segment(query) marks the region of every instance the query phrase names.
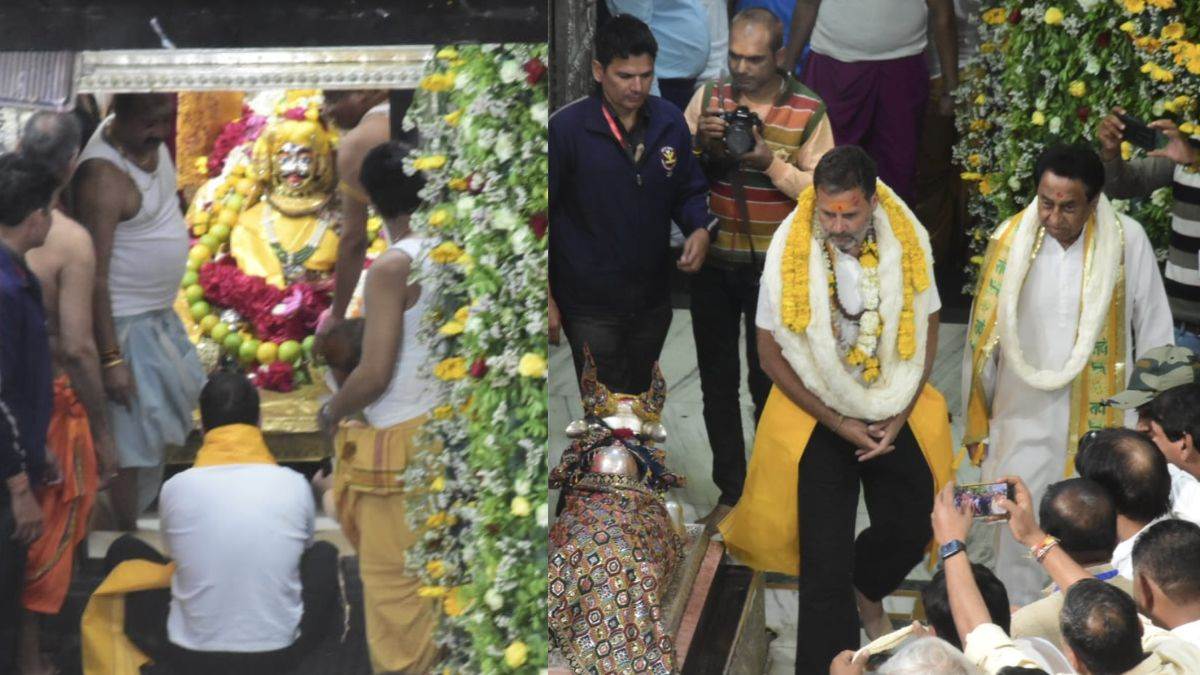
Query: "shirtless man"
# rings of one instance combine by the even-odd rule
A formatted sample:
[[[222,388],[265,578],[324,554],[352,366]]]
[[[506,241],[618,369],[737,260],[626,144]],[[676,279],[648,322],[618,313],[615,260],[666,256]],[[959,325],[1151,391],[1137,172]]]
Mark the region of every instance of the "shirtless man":
[[[176,172],[164,142],[170,133],[175,114],[173,96],[165,94],[118,94],[112,102],[113,115],[104,120],[83,149],[72,183],[73,215],[91,232],[95,253],[94,330],[120,471],[112,484],[111,497],[118,529],[133,530],[138,516],[158,495],[167,445],[182,445],[193,426],[193,414],[205,376],[194,348],[173,308],[188,253],[188,233],[176,194]]]
[[[319,328],[322,334],[344,318],[362,271],[368,244],[366,237],[367,212],[369,200],[359,178],[360,169],[367,152],[390,139],[390,112],[387,102],[389,92],[382,90],[355,90],[351,91],[330,91],[325,94],[325,114],[338,127],[351,130],[340,140],[337,156],[337,167],[342,208],[341,229],[336,266],[336,277],[333,303],[328,317]]]
[[[55,379],[55,405],[45,450],[56,458],[65,479],[39,493],[45,524],[42,536],[30,547],[22,603],[25,610],[22,632],[20,666],[24,675],[53,672],[47,659],[41,654],[38,627],[41,615],[59,613],[71,578],[73,547],[58,550],[60,541],[79,542],[86,533],[89,512],[96,495],[116,474],[114,444],[108,423],[98,355],[92,331],[92,299],[95,261],[91,238],[85,229],[56,207],[52,212],[51,228],[43,245],[28,252],[25,260],[41,284]],[[80,146],[80,124],[74,115],[38,112],[27,120],[20,141],[19,154],[47,166],[65,185],[74,170]]]

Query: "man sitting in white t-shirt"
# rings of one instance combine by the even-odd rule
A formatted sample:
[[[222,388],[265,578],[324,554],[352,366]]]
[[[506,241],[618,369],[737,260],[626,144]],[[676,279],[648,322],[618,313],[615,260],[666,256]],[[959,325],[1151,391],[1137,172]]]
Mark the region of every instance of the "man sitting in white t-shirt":
[[[315,508],[311,487],[300,473],[277,465],[258,428],[259,406],[257,390],[239,373],[218,372],[212,375],[200,395],[202,421],[206,434],[193,467],[171,478],[163,486],[159,499],[164,547],[176,565],[169,596],[165,590],[130,594],[127,600],[126,634],[157,663],[167,665],[172,673],[285,673],[322,636],[337,605],[337,551],[329,543],[313,543]],[[163,561],[151,548],[130,536],[116,541],[105,561],[110,568],[126,558],[142,558]]]

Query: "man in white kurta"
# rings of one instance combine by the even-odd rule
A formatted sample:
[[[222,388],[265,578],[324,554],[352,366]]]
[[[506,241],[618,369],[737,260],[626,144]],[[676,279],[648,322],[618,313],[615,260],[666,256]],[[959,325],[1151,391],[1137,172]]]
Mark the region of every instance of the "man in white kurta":
[[[1122,312],[1125,351],[1115,371],[1121,389],[1125,383],[1123,365],[1131,363],[1132,346],[1141,350],[1173,342],[1171,315],[1154,252],[1142,227],[1132,219],[1116,213],[1100,193],[1104,172],[1097,156],[1087,148],[1059,147],[1049,149],[1038,162],[1038,195],[1034,204],[996,230],[989,245],[989,257],[1009,230],[1014,254],[980,284],[980,293],[985,293],[989,283],[999,283],[995,329],[987,341],[995,346],[989,354],[969,347],[965,352],[964,395],[970,417],[972,378],[988,402],[986,435],[983,439],[963,438],[975,462],[987,453],[982,462],[983,481],[993,481],[1005,476],[1021,476],[1038,502],[1048,485],[1075,472],[1068,462],[1079,434],[1072,432],[1072,378],[1091,364],[1073,356],[1091,351],[1092,342],[1085,339],[1089,325],[1102,325],[1114,306]],[[1044,572],[1012,538],[996,536],[995,568],[1015,606],[1035,601],[1047,581]],[[1123,242],[1123,253],[1113,249],[1107,267],[1118,267],[1112,285],[1112,303],[1097,299],[1093,288],[1084,289],[1085,274],[1102,275],[1104,228],[1113,228],[1110,243]],[[1036,239],[1023,281],[1013,269],[1018,264],[1022,223]],[[1004,310],[1004,297],[1017,298],[1018,291],[1007,285],[1021,282],[1015,315]],[[972,308],[972,326],[988,320]],[[1050,389],[1048,382],[1065,379],[1066,383]],[[1015,368],[1014,358],[1021,358],[1028,367]],[[1087,223],[1094,223],[1094,233],[1085,233]],[[1091,332],[1103,339],[1103,328]]]

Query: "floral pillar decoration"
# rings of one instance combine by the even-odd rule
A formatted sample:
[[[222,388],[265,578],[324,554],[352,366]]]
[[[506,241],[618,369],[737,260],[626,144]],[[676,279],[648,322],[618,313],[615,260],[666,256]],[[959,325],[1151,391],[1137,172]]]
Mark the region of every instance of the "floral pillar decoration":
[[[1042,148],[1055,141],[1086,143],[1099,149],[1095,128],[1115,105],[1145,122],[1164,117],[1175,121],[1185,137],[1197,133],[1197,93],[1200,89],[1200,3],[1177,0],[1005,0],[984,0],[980,28],[981,50],[956,94],[960,138],[954,156],[972,188],[967,206],[973,221],[969,271],[973,279],[992,228],[1024,207],[1034,195],[1033,167]],[[1170,233],[1170,190],[1157,190],[1150,199],[1115,204],[1141,222],[1158,250],[1164,248]],[[1127,158],[1145,154],[1125,143],[1121,154]]]
[[[545,44],[442,47],[430,63],[406,122],[418,129],[422,143],[411,164],[427,176],[423,207],[413,218],[415,228],[439,240],[422,283],[435,300],[423,326],[423,336],[431,346],[431,370],[442,383],[442,398],[425,430],[430,447],[441,447],[407,472],[412,494],[412,523],[424,534],[409,555],[409,566],[423,578],[422,596],[437,598],[445,615],[437,639],[448,648],[442,672],[487,673],[536,673],[546,668],[547,630],[545,613],[548,507],[546,500],[547,207],[547,89]]]

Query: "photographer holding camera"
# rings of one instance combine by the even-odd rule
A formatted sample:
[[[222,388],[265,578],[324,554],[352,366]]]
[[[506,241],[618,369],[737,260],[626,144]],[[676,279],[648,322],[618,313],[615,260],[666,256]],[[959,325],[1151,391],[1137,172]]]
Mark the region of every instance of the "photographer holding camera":
[[[1157,149],[1150,150],[1144,158],[1125,159],[1121,144],[1127,135],[1127,126],[1120,116],[1126,112],[1117,107],[1100,122],[1097,132],[1105,174],[1104,194],[1113,199],[1146,198],[1162,187],[1173,187],[1172,234],[1163,279],[1175,327],[1174,344],[1200,352],[1200,225],[1200,148],[1177,128],[1174,122],[1165,119],[1155,120],[1147,125],[1153,132]]]
[[[758,362],[754,323],[762,263],[775,230],[793,208],[798,194],[812,183],[812,173],[819,159],[835,144],[822,100],[782,70],[783,25],[771,12],[759,8],[742,11],[733,18],[729,30],[729,80],[710,81],[696,93],[684,114],[709,179],[709,206],[720,226],[705,265],[692,280],[691,309],[704,406],[703,415],[713,454],[713,480],[721,492],[718,506],[702,520],[713,529],[740,497],[747,468],[739,396],[739,334],[745,321],[749,387],[755,407],[755,420],[761,415],[771,384]]]

